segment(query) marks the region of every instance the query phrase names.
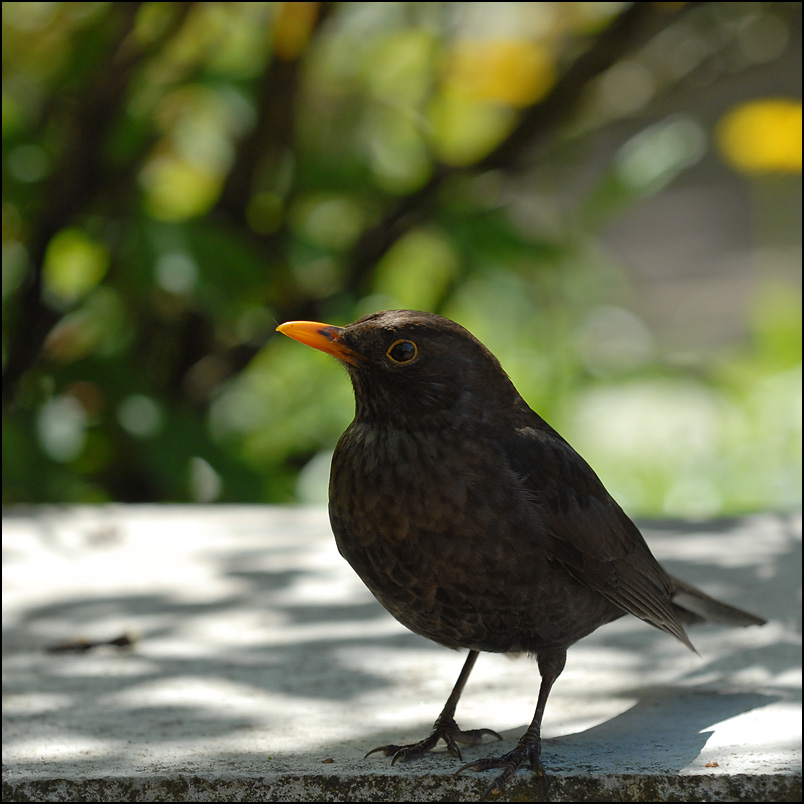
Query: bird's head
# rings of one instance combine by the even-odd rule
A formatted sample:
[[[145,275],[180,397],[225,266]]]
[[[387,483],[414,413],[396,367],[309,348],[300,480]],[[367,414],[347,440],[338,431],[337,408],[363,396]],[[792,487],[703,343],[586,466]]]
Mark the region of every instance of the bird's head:
[[[352,380],[356,399],[356,420],[369,422],[443,426],[445,420],[452,422],[470,413],[475,419],[489,408],[489,402],[512,403],[519,396],[496,358],[485,346],[463,327],[448,319],[431,313],[408,310],[389,310],[368,315],[343,328],[315,322],[295,321],[282,324],[277,329],[285,335],[336,357],[347,369]]]

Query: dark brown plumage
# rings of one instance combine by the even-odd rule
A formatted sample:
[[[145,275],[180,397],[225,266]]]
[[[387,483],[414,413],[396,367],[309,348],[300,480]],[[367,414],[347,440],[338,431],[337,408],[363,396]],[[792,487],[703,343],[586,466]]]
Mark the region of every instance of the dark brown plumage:
[[[464,668],[431,734],[418,744],[374,748],[401,761],[420,757],[444,738],[450,752],[460,758],[458,743],[472,744],[495,732],[485,729],[462,732],[454,721],[455,706],[479,652],[527,652],[536,656],[542,679],[535,716],[516,748],[501,757],[477,760],[458,770],[503,768],[487,792],[499,792],[524,762],[540,771],[540,725],[550,688],[564,667],[567,648],[599,627],[629,613],[674,636],[694,651],[682,624],[706,620],[732,625],[762,624],[765,620],[717,601],[665,572],[654,558],[639,531],[604,488],[595,473],[570,445],[525,403],[494,356],[464,328],[446,318],[423,312],[400,310],[371,314],[344,328],[312,322],[289,322],[278,327],[282,333],[337,357],[346,366],[355,391],[356,417],[339,441],[332,461],[329,512],[338,548],[381,604],[407,628],[447,647],[470,649]]]

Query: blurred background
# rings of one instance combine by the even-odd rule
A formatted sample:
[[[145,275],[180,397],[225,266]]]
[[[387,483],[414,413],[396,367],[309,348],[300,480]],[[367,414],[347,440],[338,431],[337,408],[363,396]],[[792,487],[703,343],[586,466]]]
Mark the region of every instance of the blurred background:
[[[273,333],[283,320],[310,319],[343,325],[373,310],[407,307],[437,312],[460,321],[495,352],[528,402],[585,456],[629,514],[696,517],[799,508],[801,499],[801,3],[709,3],[12,3],[3,3],[3,502],[324,502],[330,453],[354,412],[350,383],[334,360]]]

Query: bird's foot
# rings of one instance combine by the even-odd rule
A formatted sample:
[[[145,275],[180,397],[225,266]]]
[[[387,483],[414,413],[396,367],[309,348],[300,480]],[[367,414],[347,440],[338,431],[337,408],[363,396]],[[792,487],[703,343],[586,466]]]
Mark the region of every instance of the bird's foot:
[[[375,748],[368,752],[365,757],[377,752],[381,752],[386,756],[393,756],[392,764],[419,759],[433,749],[442,738],[446,744],[448,752],[457,758],[463,759],[458,744],[475,745],[481,743],[483,736],[489,735],[501,740],[501,736],[495,731],[488,729],[461,730],[452,718],[438,718],[434,724],[433,729],[429,736],[419,742],[402,746],[391,744]]]
[[[487,757],[468,763],[457,770],[454,775],[459,774],[466,770],[483,771],[495,768],[504,768],[503,772],[495,778],[491,785],[487,788],[483,796],[484,800],[492,795],[499,795],[505,786],[527,761],[537,776],[545,776],[540,760],[541,743],[539,739],[523,737],[514,749],[498,757]]]

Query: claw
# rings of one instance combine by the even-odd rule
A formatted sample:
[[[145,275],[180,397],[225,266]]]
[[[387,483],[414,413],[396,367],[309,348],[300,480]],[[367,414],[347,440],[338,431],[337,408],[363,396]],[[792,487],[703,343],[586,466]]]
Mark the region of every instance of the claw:
[[[544,777],[544,770],[540,760],[540,743],[520,742],[515,749],[499,757],[487,757],[465,764],[454,773],[457,775],[467,770],[481,772],[495,768],[504,768],[503,772],[498,776],[494,780],[484,793],[483,800],[493,795],[498,795],[527,760],[537,776]]]
[[[391,745],[377,747],[367,752],[364,756],[365,759],[372,754],[378,752],[383,752],[385,756],[390,756],[394,754],[400,750],[401,746]]]
[[[462,754],[457,744],[474,745],[481,743],[484,736],[489,735],[502,740],[501,734],[489,729],[477,729],[462,731],[453,720],[445,721],[440,720],[435,723],[430,735],[417,743],[401,746],[394,744],[377,747],[367,752],[364,758],[379,751],[386,756],[393,756],[391,765],[420,758],[433,749],[441,739],[445,741],[448,753],[462,761]]]
[[[399,762],[403,762],[418,759],[433,748],[437,742],[437,739],[433,741],[432,736],[424,740],[419,743],[406,746],[398,747],[398,749],[394,754],[391,764],[393,765]],[[397,746],[392,747],[397,748]]]
[[[447,750],[450,755],[453,756],[460,761],[463,759],[462,754],[457,744],[452,740],[448,740],[446,743]]]
[[[457,729],[457,733],[454,738],[459,742],[466,745],[475,745],[481,743],[483,736],[489,735],[494,737],[498,740],[504,739],[500,734],[493,730],[489,729],[476,729],[464,731]]]

